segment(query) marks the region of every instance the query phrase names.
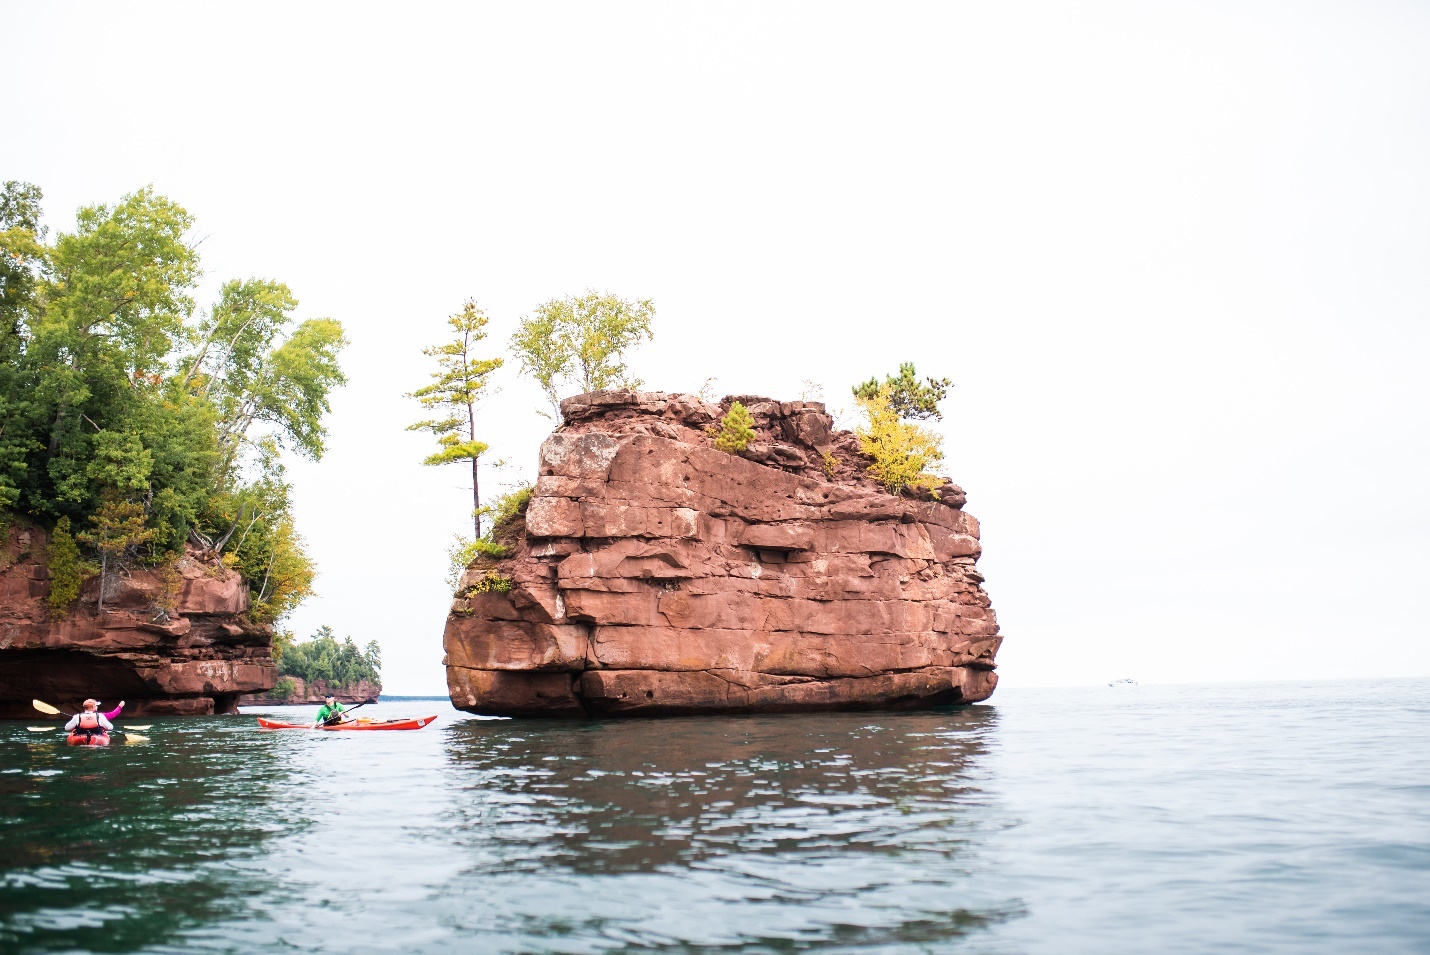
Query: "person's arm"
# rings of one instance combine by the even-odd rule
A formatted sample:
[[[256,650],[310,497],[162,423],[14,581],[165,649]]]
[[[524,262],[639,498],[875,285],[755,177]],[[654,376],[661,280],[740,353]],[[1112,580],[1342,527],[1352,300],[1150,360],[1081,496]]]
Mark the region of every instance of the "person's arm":
[[[125,704],[125,701],[121,701],[119,705],[112,710],[101,714],[105,719],[112,721],[119,716]]]
[[[107,730],[113,730],[114,727],[105,714],[98,714],[98,719],[100,726]]]
[[[78,726],[79,720],[79,714],[74,714],[64,726],[65,731],[73,730]]]
[[[315,718],[314,726],[321,726],[330,714],[327,706],[324,704],[319,710]]]

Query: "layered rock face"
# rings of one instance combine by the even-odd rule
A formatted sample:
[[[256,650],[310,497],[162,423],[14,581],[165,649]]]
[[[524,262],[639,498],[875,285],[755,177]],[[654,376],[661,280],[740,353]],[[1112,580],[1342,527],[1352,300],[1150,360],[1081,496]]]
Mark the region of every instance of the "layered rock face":
[[[450,695],[457,708],[492,715],[568,717],[857,708],[909,708],[986,699],[994,691],[998,626],[974,564],[980,552],[978,521],[962,510],[965,495],[955,484],[915,497],[890,495],[869,478],[854,435],[834,430],[822,404],[739,397],[717,406],[683,394],[607,392],[569,398],[562,406],[565,423],[543,443],[538,480],[521,526],[510,531],[511,555],[498,562],[480,559],[467,569],[449,614],[444,641]],[[740,456],[717,451],[710,433],[735,399],[754,415],[758,436]]]
[[[126,700],[125,715],[233,713],[240,694],[271,689],[276,673],[271,656],[272,630],[247,622],[248,588],[241,576],[215,562],[203,563],[192,552],[178,562],[169,578],[149,568],[109,576],[102,615],[96,613],[99,579],[87,580],[79,598],[59,621],[49,617],[45,534],[36,528],[10,527],[0,549],[0,717],[37,719],[30,700],[37,698],[73,712],[86,697],[100,698],[108,707]]]

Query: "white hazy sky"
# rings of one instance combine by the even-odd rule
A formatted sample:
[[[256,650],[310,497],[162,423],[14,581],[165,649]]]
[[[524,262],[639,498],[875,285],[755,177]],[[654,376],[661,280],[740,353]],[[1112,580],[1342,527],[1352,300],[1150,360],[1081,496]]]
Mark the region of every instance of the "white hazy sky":
[[[1388,2],[616,4],[5,3],[0,177],[41,184],[51,227],[69,228],[75,209],[151,183],[198,215],[209,302],[220,280],[249,274],[286,280],[302,302],[301,316],[336,316],[350,331],[349,386],[334,398],[330,452],[320,464],[293,465],[300,521],[320,567],[319,593],[291,621],[301,634],[322,624],[383,646],[389,692],[445,692],[440,643],[447,604],[444,549],[470,508],[459,471],[419,467],[428,441],[402,429],[419,411],[401,395],[425,380],[423,346],[443,337],[445,317],[472,295],[492,314],[497,346],[536,302],[592,288],[656,300],[656,339],[632,363],[651,388],[693,391],[713,375],[721,392],[794,397],[810,378],[841,404],[851,383],[913,358],[922,372],[954,378],[945,425],[949,467],[984,526],[984,573],[1007,640],[999,657],[1005,685],[1090,683],[1128,675],[1155,682],[1430,675],[1427,319],[1430,291],[1430,5]],[[534,387],[510,374],[484,414],[492,445],[515,463],[506,480],[531,475],[545,429]]]

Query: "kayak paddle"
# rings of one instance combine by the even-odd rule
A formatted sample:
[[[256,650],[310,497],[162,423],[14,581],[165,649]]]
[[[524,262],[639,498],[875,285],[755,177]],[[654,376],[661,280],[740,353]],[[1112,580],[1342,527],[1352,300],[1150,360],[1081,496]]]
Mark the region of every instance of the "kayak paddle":
[[[26,728],[32,732],[49,732],[60,727],[50,726],[37,727],[35,726],[30,726]]]
[[[32,699],[32,704],[34,708],[43,713],[50,715],[70,715],[47,703],[36,699]],[[150,742],[148,737],[115,728],[111,731],[125,737],[127,742]]]
[[[322,726],[326,727],[332,725],[336,725],[347,721],[342,718],[347,714],[361,707],[368,704],[364,702],[355,705],[339,713],[332,715],[323,721]]]

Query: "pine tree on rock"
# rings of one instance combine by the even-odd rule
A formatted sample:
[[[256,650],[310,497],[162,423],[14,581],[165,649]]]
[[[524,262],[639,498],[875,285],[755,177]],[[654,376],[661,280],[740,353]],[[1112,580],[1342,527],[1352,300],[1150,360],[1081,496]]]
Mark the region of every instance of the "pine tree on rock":
[[[426,408],[445,416],[419,421],[407,427],[411,431],[428,431],[437,438],[439,449],[424,459],[423,464],[433,466],[468,461],[471,467],[474,529],[477,537],[481,537],[481,503],[479,485],[479,459],[490,447],[476,438],[475,410],[489,389],[491,375],[504,364],[501,358],[478,359],[473,354],[473,349],[485,337],[489,318],[472,300],[468,300],[460,313],[451,316],[448,322],[456,336],[451,341],[424,349],[424,354],[437,358],[438,369],[431,373],[432,383],[409,393]]]

